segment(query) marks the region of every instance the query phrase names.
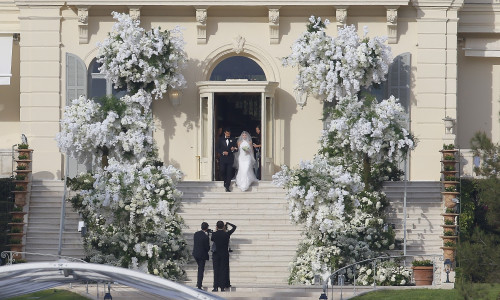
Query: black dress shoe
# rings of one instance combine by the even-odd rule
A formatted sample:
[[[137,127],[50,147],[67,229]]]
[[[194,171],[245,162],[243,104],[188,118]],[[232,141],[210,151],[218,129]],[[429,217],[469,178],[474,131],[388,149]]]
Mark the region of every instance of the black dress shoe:
[[[196,287],[201,290],[202,290],[202,287],[200,286]]]
[[[215,288],[211,291],[214,292],[218,292],[218,290],[219,289]]]
[[[226,188],[225,191],[227,192],[231,192],[229,188]]]
[[[221,292],[224,292],[226,290],[223,288],[221,288]]]

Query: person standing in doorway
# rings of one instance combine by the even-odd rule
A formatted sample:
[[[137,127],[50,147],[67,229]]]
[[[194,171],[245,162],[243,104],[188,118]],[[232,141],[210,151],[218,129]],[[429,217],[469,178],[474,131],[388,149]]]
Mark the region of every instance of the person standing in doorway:
[[[197,288],[202,290],[202,283],[204,275],[205,263],[209,258],[208,253],[210,249],[208,233],[210,232],[208,222],[203,222],[201,225],[201,230],[194,234],[194,241],[193,250],[192,254],[196,261],[198,266],[197,281]]]
[[[255,129],[255,135],[256,136],[252,137],[253,141],[253,145],[255,156],[255,164],[254,169],[256,178],[259,180],[261,179],[261,169],[260,165],[261,161],[261,151],[262,147],[261,140],[261,134],[260,125],[257,125]]]
[[[229,252],[228,250],[230,237],[232,233],[236,230],[236,226],[228,222],[225,225],[223,221],[218,221],[216,225],[217,231],[213,233],[211,239],[215,245],[215,250],[213,254],[214,285],[212,292],[217,292],[219,287],[223,292],[229,283]],[[229,231],[225,231],[224,227],[228,225],[232,227]]]
[[[230,186],[233,175],[234,151],[238,150],[235,139],[231,137],[231,132],[230,128],[225,128],[224,133],[224,137],[219,139],[217,146],[217,152],[220,153],[220,163],[219,161],[220,169],[220,174],[224,183],[225,191],[230,193]]]

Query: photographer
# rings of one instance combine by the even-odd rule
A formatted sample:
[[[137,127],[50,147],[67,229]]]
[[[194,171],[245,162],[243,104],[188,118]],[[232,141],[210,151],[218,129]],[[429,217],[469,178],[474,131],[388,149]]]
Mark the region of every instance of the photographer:
[[[236,226],[228,222],[225,225],[223,221],[218,221],[216,227],[217,227],[217,231],[213,233],[211,239],[215,245],[215,250],[213,254],[214,283],[214,285],[212,292],[217,292],[219,287],[220,287],[223,292],[227,286],[228,288],[229,278],[229,253],[228,249],[230,236],[236,230]],[[227,224],[232,227],[229,231],[225,232],[224,228]]]
[[[201,230],[195,233],[193,238],[194,242],[192,254],[196,261],[198,266],[197,283],[197,288],[202,290],[202,283],[204,275],[205,262],[210,259],[208,253],[210,249],[208,233],[213,232],[208,228],[209,226],[207,222],[203,222],[201,225]]]

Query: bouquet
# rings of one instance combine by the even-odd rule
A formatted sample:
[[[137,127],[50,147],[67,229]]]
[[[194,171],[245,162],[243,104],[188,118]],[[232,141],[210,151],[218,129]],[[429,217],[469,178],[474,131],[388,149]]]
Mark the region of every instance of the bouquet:
[[[250,149],[251,148],[247,145],[243,146],[242,145],[242,150],[245,150],[243,151],[248,152]]]

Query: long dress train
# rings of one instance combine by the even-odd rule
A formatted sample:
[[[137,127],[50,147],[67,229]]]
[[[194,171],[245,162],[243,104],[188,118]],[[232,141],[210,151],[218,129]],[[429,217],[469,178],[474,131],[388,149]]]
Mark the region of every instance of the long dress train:
[[[236,184],[242,191],[246,191],[252,183],[258,181],[255,175],[253,167],[254,167],[255,159],[253,156],[253,152],[249,150],[253,146],[245,140],[241,142],[239,147],[238,164],[238,170],[236,178]]]

